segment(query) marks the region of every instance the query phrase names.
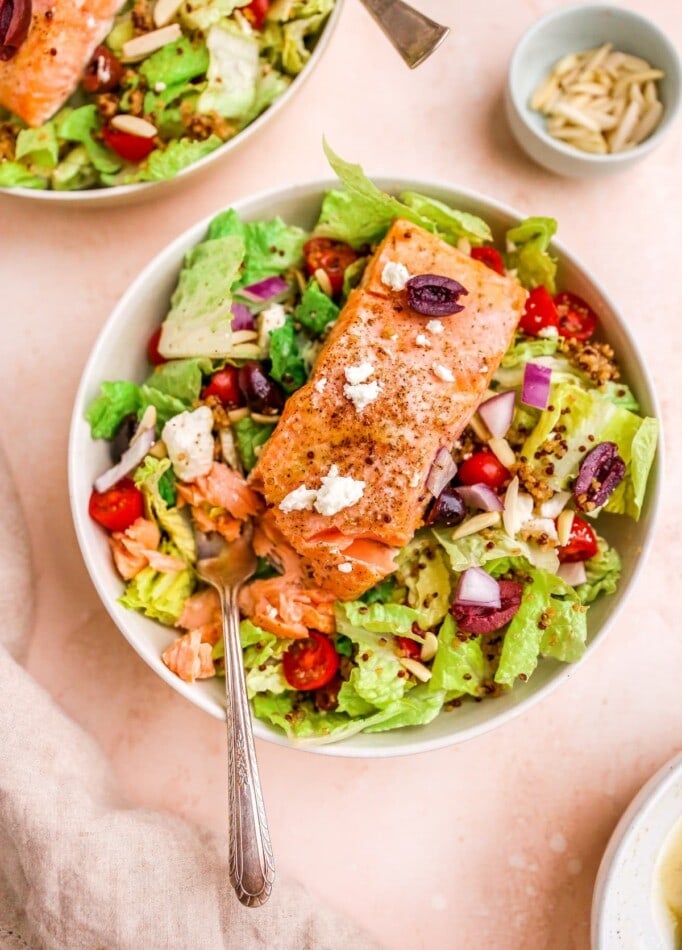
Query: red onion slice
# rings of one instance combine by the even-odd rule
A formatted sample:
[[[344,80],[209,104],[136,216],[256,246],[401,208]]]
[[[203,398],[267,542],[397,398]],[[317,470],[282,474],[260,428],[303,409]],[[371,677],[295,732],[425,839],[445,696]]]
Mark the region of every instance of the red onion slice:
[[[266,301],[278,296],[288,290],[289,286],[287,282],[281,276],[271,276],[239,290],[239,294],[247,299],[258,301]]]
[[[488,428],[492,436],[496,438],[504,438],[511,425],[514,413],[515,403],[515,392],[510,390],[494,396],[482,403],[478,410],[479,414]]]
[[[433,462],[425,483],[429,491],[437,498],[454,477],[457,471],[457,466],[453,459],[449,450],[442,446],[438,451]]]
[[[552,369],[534,362],[530,362],[525,365],[522,390],[522,402],[529,406],[543,410],[548,406]]]
[[[492,489],[483,483],[478,483],[471,486],[457,486],[457,491],[463,500],[469,507],[476,508],[483,511],[503,511],[503,505],[500,499]]]
[[[233,315],[232,326],[232,331],[249,330],[255,330],[255,325],[253,315],[250,310],[245,304],[237,302],[233,302],[231,309]]]
[[[500,591],[498,582],[482,568],[476,567],[470,567],[461,574],[457,589],[454,603],[458,606],[481,606],[499,609],[501,605]]]
[[[95,480],[94,487],[97,492],[103,492],[114,486],[117,482],[135,469],[142,461],[155,441],[155,431],[153,427],[143,429],[122,456],[119,462],[114,466],[106,471]]]
[[[562,579],[569,585],[573,587],[586,583],[587,577],[584,562],[580,561],[574,562],[565,562],[561,564],[557,572],[558,576]]]

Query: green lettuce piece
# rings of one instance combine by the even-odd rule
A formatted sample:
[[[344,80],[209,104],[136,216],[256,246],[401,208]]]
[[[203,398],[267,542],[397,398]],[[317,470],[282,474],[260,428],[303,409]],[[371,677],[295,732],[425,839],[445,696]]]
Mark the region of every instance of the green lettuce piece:
[[[640,406],[635,396],[629,387],[623,383],[611,381],[607,382],[599,386],[599,391],[608,399],[616,405],[635,413],[639,413]]]
[[[377,602],[387,603],[391,601],[396,585],[395,577],[392,575],[386,578],[360,596],[360,600],[365,604],[373,604]]]
[[[341,713],[345,713],[352,718],[366,717],[376,712],[377,707],[360,696],[355,687],[350,681],[344,681],[339,690],[337,712]]]
[[[238,454],[244,468],[248,473],[254,466],[257,459],[256,449],[267,441],[274,429],[274,425],[268,425],[256,422],[248,416],[232,424],[233,433],[236,441]]]
[[[504,636],[499,663],[495,676],[495,682],[510,687],[518,676],[523,675],[527,678],[534,672],[540,655],[567,662],[574,662],[583,655],[587,634],[586,609],[581,603],[576,592],[559,577],[526,564],[523,571],[530,580],[524,587],[520,608],[511,621]]]
[[[396,702],[383,709],[383,716],[376,715],[366,722],[363,731],[367,733],[375,733],[403,727],[424,725],[434,720],[441,710],[445,699],[445,692],[431,689],[429,684],[420,684],[409,690]]]
[[[358,258],[347,267],[344,273],[342,292],[342,297],[345,302],[351,291],[360,283],[367,265],[369,258],[365,256]]]
[[[209,53],[209,63],[207,71],[208,85],[200,97],[197,106],[199,112],[215,112],[227,118],[239,118],[253,109],[260,70],[259,61],[259,45],[257,39],[222,25],[212,25],[208,32],[206,40]]]
[[[188,408],[186,403],[152,386],[145,384],[140,388],[141,413],[152,404],[156,410],[156,433],[160,436],[166,423],[176,415]]]
[[[120,58],[122,54],[122,48],[124,44],[134,37],[135,31],[130,11],[116,17],[112,28],[104,41],[107,46]]]
[[[598,551],[596,555],[585,562],[586,582],[575,588],[577,596],[582,604],[588,604],[595,600],[600,593],[611,594],[615,592],[619,582],[621,571],[621,561],[618,552],[602,538],[598,536]]]
[[[196,100],[205,84],[196,83],[180,82],[159,91],[149,90],[145,93],[144,102],[144,113],[151,117],[158,130],[161,137],[165,140],[182,138],[186,129],[183,119],[183,111],[189,108],[193,111],[196,104]]]
[[[192,594],[195,584],[194,572],[188,568],[181,571],[169,573],[161,573],[148,566],[140,571],[133,579],[127,582],[123,595],[119,599],[119,603],[128,608],[140,612],[169,626],[173,626],[182,614],[187,598]],[[181,556],[177,548],[170,542],[161,541],[160,552],[176,557]]]
[[[261,68],[256,83],[255,96],[251,108],[243,113],[239,123],[241,127],[248,125],[277,99],[281,96],[291,83],[291,79],[281,73],[278,69],[272,68],[266,71]]]
[[[375,634],[388,634],[406,636],[412,636],[412,627],[415,622],[423,631],[428,630],[430,626],[426,612],[401,604],[391,603],[386,604],[375,602],[370,604],[360,601],[338,603],[336,607],[337,621],[338,630],[354,639],[344,628],[347,624]]]
[[[306,381],[307,375],[303,359],[298,346],[292,317],[287,317],[283,326],[277,328],[270,333],[270,347],[269,351],[271,362],[270,376],[276,381],[280,383],[283,389],[289,394],[300,388]]]
[[[492,671],[489,662],[483,652],[481,638],[462,641],[456,636],[456,624],[452,615],[448,614],[441,625],[438,635],[438,648],[431,667],[432,676],[427,685],[430,690],[443,691],[450,693],[478,696],[482,694],[484,685],[491,681]]]
[[[38,190],[46,189],[49,183],[47,177],[42,176],[30,170],[20,162],[10,161],[2,161],[0,164],[0,187],[7,188],[28,188]]]
[[[139,67],[139,72],[147,81],[148,87],[153,88],[158,83],[164,83],[168,86],[174,86],[205,75],[209,65],[209,53],[206,45],[201,39],[192,41],[184,35],[177,40],[162,47],[145,59]]]
[[[546,547],[518,538],[512,538],[499,528],[486,529],[486,538],[478,533],[454,540],[452,536],[454,529],[432,529],[433,534],[448,556],[452,570],[459,573],[470,567],[485,565],[500,558],[509,557],[513,558],[524,557],[532,565],[550,572],[555,572],[559,565],[558,557],[554,549]]]
[[[153,372],[146,381],[145,385],[158,390],[177,399],[184,404],[184,408],[189,408],[200,396],[203,380],[203,374],[210,375],[212,371],[212,362],[208,359],[179,359],[170,361],[155,368]]]
[[[441,235],[455,245],[460,238],[465,238],[474,246],[489,242],[493,239],[492,233],[487,223],[480,218],[472,214],[452,209],[443,202],[412,192],[405,192],[400,195],[400,200],[423,217],[433,222]]]
[[[230,209],[218,215],[211,221],[208,231],[208,239],[213,240],[226,237],[238,237],[244,243],[244,262],[237,287],[248,286],[267,277],[280,274],[301,262],[303,253],[303,245],[308,235],[300,228],[288,225],[278,217],[267,221],[243,222],[235,210]]]
[[[195,564],[197,557],[197,548],[194,533],[186,510],[169,506],[162,494],[160,484],[162,479],[172,469],[169,458],[158,459],[148,454],[133,475],[134,482],[144,495],[147,513],[169,537],[181,557],[189,564]]]
[[[522,454],[543,473],[551,487],[557,492],[570,486],[589,447],[607,441],[615,443],[619,454],[626,464],[626,476],[606,502],[605,510],[629,515],[637,520],[641,511],[649,472],[655,455],[658,431],[657,419],[643,418],[615,404],[596,390],[586,390],[574,385],[563,383],[552,387],[549,408],[541,413],[538,423],[523,445]],[[555,430],[557,424],[566,427],[561,436],[567,445],[567,450],[561,458],[553,454],[534,461],[535,454]],[[549,461],[555,467],[552,476],[545,476],[544,471]]]
[[[285,23],[292,20],[323,14],[329,14],[334,6],[334,0],[274,0],[268,10],[266,17],[267,22],[276,22]]]
[[[556,277],[557,261],[548,252],[549,245],[557,229],[557,223],[554,219],[546,217],[529,217],[513,228],[508,230],[506,236],[507,245],[510,249],[507,254],[506,264],[508,269],[515,269],[518,279],[523,286],[531,289],[541,285],[546,287],[550,294],[556,293]]]
[[[390,622],[387,615],[381,616],[380,605],[337,603],[335,609],[337,631],[351,639],[357,647],[355,662],[348,681],[362,700],[378,708],[383,708],[400,699],[410,685],[407,677],[397,675],[403,670],[393,645],[393,639],[368,628],[364,624],[369,623],[382,628],[382,632],[389,633],[388,627]],[[349,618],[358,616],[354,608],[359,607],[366,609],[367,613],[358,615],[362,618],[362,627]]]
[[[157,181],[170,179],[174,177],[185,168],[195,163],[212,152],[222,144],[221,138],[215,134],[204,140],[192,140],[188,138],[183,138],[170,142],[164,149],[156,149],[149,155],[136,178],[131,181]]]
[[[407,600],[409,605],[423,615],[427,627],[433,627],[440,623],[449,611],[451,596],[450,571],[445,552],[428,531],[418,535],[401,551],[397,559],[396,580],[407,588]]]
[[[59,148],[56,132],[53,123],[47,122],[37,128],[29,128],[20,130],[16,139],[15,158],[27,160],[30,164],[45,168],[53,168],[58,164]]]
[[[164,322],[159,348],[164,357],[222,357],[230,355],[232,335],[231,288],[237,277],[245,253],[244,242],[236,235],[203,241],[186,254],[176,288],[171,299],[171,309]]]
[[[311,701],[301,701],[296,693],[290,691],[279,694],[269,693],[259,693],[252,698],[252,705],[255,716],[282,729],[291,740],[304,740],[339,741],[347,738],[363,730],[366,722],[373,719],[351,719],[345,713],[331,712],[318,712]],[[378,712],[376,717],[384,715]]]
[[[51,180],[53,189],[60,191],[83,190],[99,183],[99,174],[92,164],[85,146],[79,145],[68,151],[52,173]]]
[[[90,425],[92,437],[96,439],[102,438],[109,439],[113,438],[125,417],[132,413],[139,414],[142,404],[142,400],[139,387],[134,383],[126,381],[105,381],[100,385],[101,392],[99,396],[95,398],[86,411],[85,416]]]
[[[339,308],[330,297],[321,290],[317,281],[311,280],[306,288],[294,313],[295,320],[317,337],[323,334],[328,325],[337,319],[339,312]]]
[[[248,5],[249,0],[185,0],[177,13],[182,24],[191,30],[195,30],[205,34],[215,24],[225,20],[232,15],[235,9]]]
[[[89,104],[65,113],[57,125],[57,136],[62,139],[82,144],[86,150],[93,166],[98,172],[110,174],[118,171],[122,165],[122,160],[93,137],[94,133],[98,132],[101,126],[101,121],[95,105]]]
[[[243,651],[243,661],[246,675],[247,693],[250,699],[259,693],[267,693],[278,694],[291,689],[284,676],[282,664],[282,656],[292,641],[274,636],[248,620],[243,620],[240,624],[240,638]],[[222,638],[213,649],[213,659],[224,657],[224,644]]]
[[[317,14],[300,18],[286,23],[283,28],[282,49],[281,53],[282,59],[282,66],[285,72],[292,76],[298,75],[310,58],[311,50],[305,41],[311,39],[318,34],[327,14]]]

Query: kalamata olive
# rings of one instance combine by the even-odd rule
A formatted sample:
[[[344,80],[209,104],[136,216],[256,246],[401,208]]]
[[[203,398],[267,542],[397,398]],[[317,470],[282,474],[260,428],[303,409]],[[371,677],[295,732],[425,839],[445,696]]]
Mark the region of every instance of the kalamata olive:
[[[33,13],[33,5],[31,0],[0,0],[0,60],[6,61],[16,55],[20,47],[26,38],[31,27],[31,20]]]
[[[625,463],[618,453],[617,445],[612,442],[602,442],[589,452],[582,460],[573,490],[577,505],[583,510],[592,510],[605,504],[612,493],[624,477],[626,469]]]
[[[135,413],[130,413],[123,418],[113,438],[110,442],[109,447],[111,459],[114,464],[119,462],[123,454],[127,449],[138,425],[137,417]]]
[[[85,68],[81,82],[84,90],[90,93],[99,93],[108,92],[118,88],[123,77],[124,69],[120,62],[106,46],[101,45],[96,48],[90,61]]]
[[[468,290],[458,281],[444,276],[428,274],[422,274],[409,279],[406,284],[409,306],[414,310],[422,314],[435,317],[455,314],[463,310],[464,306],[458,303],[459,296],[468,294]]]
[[[447,486],[436,499],[426,519],[426,524],[447,527],[454,526],[462,522],[466,515],[467,507],[456,489],[451,486]]]
[[[258,362],[248,362],[239,368],[239,387],[250,409],[264,415],[277,415],[283,409],[285,398],[281,389],[267,375]]]
[[[501,580],[499,586],[501,604],[500,608],[477,606],[452,605],[451,612],[462,631],[475,634],[486,634],[496,631],[508,623],[519,610],[523,589],[519,582]]]

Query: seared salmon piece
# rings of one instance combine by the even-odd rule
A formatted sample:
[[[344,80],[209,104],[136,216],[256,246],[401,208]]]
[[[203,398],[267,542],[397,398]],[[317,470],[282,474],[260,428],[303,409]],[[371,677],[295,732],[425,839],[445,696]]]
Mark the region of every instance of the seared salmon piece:
[[[121,576],[126,580],[133,579],[144,567],[151,566],[154,570],[164,573],[173,573],[186,568],[185,561],[157,551],[162,537],[160,531],[155,523],[141,516],[124,531],[113,532],[108,539],[111,547],[115,564]]]
[[[212,657],[212,646],[210,642],[204,642],[201,629],[193,630],[179,638],[163,652],[162,657],[163,661],[171,671],[187,682],[193,682],[198,679],[205,679],[216,675]]]
[[[395,222],[366,269],[362,285],[352,291],[317,360],[311,380],[289,398],[275,431],[264,447],[250,477],[251,486],[265,496],[275,527],[302,559],[315,584],[342,600],[353,600],[394,570],[394,554],[410,540],[421,523],[431,496],[424,484],[439,448],[451,448],[475,412],[512,338],[528,294],[514,278],[500,275],[417,226],[401,220]],[[382,279],[386,264],[404,264],[410,275],[433,274],[457,279],[469,292],[458,300],[465,310],[443,318],[427,317],[409,308],[406,290],[392,290]]]
[[[208,474],[189,482],[176,482],[176,490],[181,501],[190,504],[194,521],[199,529],[206,533],[216,531],[229,541],[235,540],[239,536],[243,521],[258,513],[261,507],[261,501],[252,489],[248,487],[241,474],[222,463],[214,462]]]
[[[0,104],[23,119],[30,126],[39,126],[50,118],[75,90],[96,47],[110,31],[114,16],[123,5],[124,0],[34,0],[32,24],[28,36],[14,57],[6,62],[0,62]]]

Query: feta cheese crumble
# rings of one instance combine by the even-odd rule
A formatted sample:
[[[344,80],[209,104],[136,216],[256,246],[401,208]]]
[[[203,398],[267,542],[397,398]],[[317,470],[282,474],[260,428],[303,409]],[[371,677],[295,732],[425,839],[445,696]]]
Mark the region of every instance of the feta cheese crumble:
[[[441,364],[434,362],[432,366],[433,373],[440,379],[449,382],[454,382],[454,376],[449,368],[446,367]]]
[[[426,323],[425,327],[426,331],[437,335],[444,332],[444,327],[441,321],[436,319],[431,319]]]
[[[154,84],[154,91],[158,93],[160,93],[164,91],[167,87],[165,82],[159,81]]]
[[[258,345],[261,350],[264,357],[268,355],[270,347],[270,336],[273,331],[280,328],[286,324],[286,312],[283,306],[279,303],[274,303],[262,310],[258,318]]]
[[[314,388],[317,393],[322,394],[327,386],[328,380],[325,376],[320,378],[314,384]]]
[[[392,261],[387,261],[382,271],[381,278],[383,284],[395,291],[400,291],[404,289],[406,284],[410,277],[410,272],[406,266],[400,262]]]
[[[346,366],[344,373],[345,377],[348,383],[352,385],[363,383],[374,373],[374,368],[370,362],[364,362],[354,366]]]
[[[327,476],[322,477],[322,486],[317,493],[317,497],[314,503],[314,507],[320,514],[328,516],[333,515],[344,509],[357,503],[363,496],[366,484],[364,480],[357,480],[349,476],[340,476],[338,466],[332,465]]]
[[[341,563],[337,566],[339,571],[342,573],[348,573],[352,572],[353,566],[351,562],[346,561],[346,562]]]
[[[202,406],[193,411],[185,411],[171,418],[164,426],[162,436],[176,476],[183,481],[188,481],[207,474],[213,465],[214,442],[212,433],[213,417],[211,409],[207,406]]]
[[[554,339],[559,337],[558,328],[554,326],[548,326],[539,330],[537,334],[538,337],[546,339]]]
[[[431,344],[428,338],[425,334],[421,333],[417,335],[415,343],[419,346],[425,348],[430,348]]]
[[[372,381],[367,383],[361,383],[354,385],[344,384],[344,394],[353,404],[357,412],[361,412],[369,405],[376,400],[381,390],[380,384],[376,381]]]
[[[279,509],[286,513],[294,511],[309,510],[313,510],[314,503],[317,497],[317,491],[313,489],[308,489],[305,485],[301,485],[286,495],[279,504]]]

